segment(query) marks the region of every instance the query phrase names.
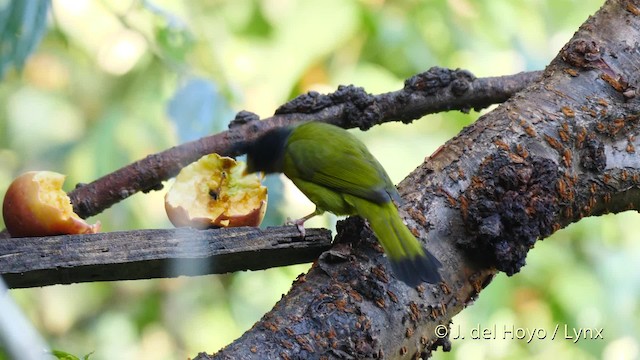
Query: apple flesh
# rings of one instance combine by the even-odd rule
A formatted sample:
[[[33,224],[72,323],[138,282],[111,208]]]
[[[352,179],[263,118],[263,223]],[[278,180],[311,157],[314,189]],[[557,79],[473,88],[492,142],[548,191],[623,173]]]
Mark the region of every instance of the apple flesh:
[[[74,213],[69,196],[61,189],[66,175],[48,171],[31,171],[21,175],[12,182],[6,192],[3,204],[3,218],[9,234],[13,237],[51,236],[65,234],[84,234],[95,233],[100,230],[100,222],[91,225]]]
[[[255,174],[244,175],[246,164],[227,157],[222,157],[216,154],[210,154],[183,168],[165,197],[165,208],[168,216],[173,225],[177,227],[183,227],[187,226],[201,229],[221,227],[258,226],[264,218],[267,204],[267,188],[261,184],[261,178]]]

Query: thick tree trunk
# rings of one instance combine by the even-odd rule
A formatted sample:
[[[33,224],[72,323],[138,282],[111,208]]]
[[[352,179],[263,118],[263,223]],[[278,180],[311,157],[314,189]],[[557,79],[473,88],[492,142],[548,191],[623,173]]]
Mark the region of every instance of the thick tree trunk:
[[[266,315],[239,339],[214,355],[199,354],[196,359],[399,358],[425,357],[440,344],[447,350],[450,345],[441,325],[448,326],[452,317],[477,297],[482,288],[488,285],[497,270],[515,274],[524,264],[527,251],[535,242],[583,217],[638,208],[640,197],[640,158],[635,151],[640,145],[640,95],[637,90],[640,74],[640,1],[608,0],[600,11],[585,23],[547,68],[541,79],[446,143],[400,184],[399,189],[405,201],[401,209],[410,228],[442,262],[444,283],[409,288],[393,277],[383,253],[364,222],[356,218],[346,220],[338,226],[336,245],[321,256],[308,273],[298,278],[289,293]]]

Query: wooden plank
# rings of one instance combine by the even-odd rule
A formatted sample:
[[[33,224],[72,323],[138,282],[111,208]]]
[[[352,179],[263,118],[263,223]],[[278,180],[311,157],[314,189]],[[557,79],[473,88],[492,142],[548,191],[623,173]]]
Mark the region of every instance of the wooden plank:
[[[259,270],[272,267],[311,262],[331,246],[331,232],[325,229],[307,229],[305,238],[301,238],[296,226],[288,226],[263,229],[249,227],[203,230],[198,230],[187,228],[142,230],[81,235],[68,235],[45,237],[0,239],[0,274],[10,289],[82,282],[142,279],[225,273],[244,270]]]

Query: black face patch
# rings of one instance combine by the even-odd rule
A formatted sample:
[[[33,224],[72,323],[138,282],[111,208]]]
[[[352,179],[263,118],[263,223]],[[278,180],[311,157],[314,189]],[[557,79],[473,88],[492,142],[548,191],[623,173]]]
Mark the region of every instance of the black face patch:
[[[293,129],[290,127],[281,127],[269,131],[250,144],[247,150],[247,172],[253,172],[262,171],[266,173],[282,172],[282,168],[283,156],[287,141]]]

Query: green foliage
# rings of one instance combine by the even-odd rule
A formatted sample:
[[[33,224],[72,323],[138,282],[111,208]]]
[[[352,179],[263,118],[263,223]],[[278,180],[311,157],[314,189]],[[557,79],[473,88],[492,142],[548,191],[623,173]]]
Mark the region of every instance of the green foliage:
[[[129,163],[186,140],[222,130],[237,110],[245,109],[266,117],[290,97],[309,90],[330,92],[340,84],[355,84],[374,94],[402,88],[404,78],[434,66],[468,69],[478,76],[494,76],[541,68],[553,58],[582,22],[602,4],[602,0],[512,0],[276,1],[54,1],[46,34],[35,48],[46,21],[31,14],[31,26],[24,27],[24,36],[16,37],[17,21],[27,16],[3,16],[1,64],[22,67],[23,72],[7,71],[0,85],[0,198],[13,177],[29,169],[46,169],[68,174],[66,190],[81,182],[88,182]],[[585,219],[536,245],[521,272],[510,279],[501,274],[480,296],[476,303],[453,319],[468,336],[473,328],[514,327],[552,331],[556,326],[604,328],[605,340],[566,340],[454,339],[452,353],[435,352],[434,359],[481,358],[506,359],[539,358],[638,358],[640,331],[640,268],[629,265],[640,262],[636,228],[637,212],[594,219]],[[91,359],[132,359],[146,356],[161,359],[191,358],[199,351],[214,352],[240,335],[273,306],[298,274],[306,271],[308,265],[220,276],[85,284],[18,290],[9,292],[53,347],[82,355],[94,350]],[[428,116],[409,125],[387,123],[364,133],[352,131],[365,142],[396,184],[448,139],[477,118],[478,114],[447,113]],[[162,206],[164,191],[135,195],[97,216],[105,231],[170,227]],[[284,217],[299,217],[312,211],[314,207],[286,182],[269,177],[270,201],[265,225],[281,224]],[[0,1],[0,14],[19,5],[25,9],[48,3],[40,1]],[[309,226],[331,226],[335,217],[315,218]],[[4,31],[10,21],[12,32]]]
[[[77,357],[76,356],[63,351],[57,350],[53,350],[51,354],[60,360],[89,360],[92,353],[90,353],[86,355],[81,358]]]
[[[0,80],[3,76],[8,67],[12,65],[18,69],[22,68],[27,58],[35,47],[40,41],[46,29],[46,17],[50,4],[50,0],[30,0],[26,1],[14,0],[4,0],[0,4]]]
[[[144,1],[145,7],[154,14],[153,29],[153,37],[156,44],[160,50],[161,57],[166,61],[170,61],[173,65],[182,66],[186,62],[187,56],[193,49],[195,45],[195,38],[186,25],[178,18],[169,13],[164,11],[160,8],[156,7],[149,2]]]

